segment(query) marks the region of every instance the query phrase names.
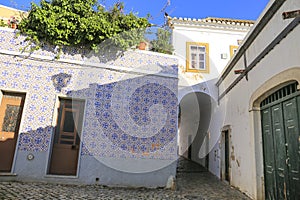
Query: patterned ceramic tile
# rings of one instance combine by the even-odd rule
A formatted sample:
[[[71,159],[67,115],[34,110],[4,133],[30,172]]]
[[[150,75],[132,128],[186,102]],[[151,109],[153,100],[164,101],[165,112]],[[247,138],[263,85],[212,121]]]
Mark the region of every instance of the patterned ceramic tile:
[[[122,54],[117,56],[113,56],[113,59],[105,61],[107,65],[110,65],[123,67],[130,68],[143,68],[151,71],[154,65],[157,65],[161,67],[160,72],[172,74],[177,75],[178,71],[178,61],[176,58],[159,54],[152,54],[147,52],[135,51],[127,51]],[[25,36],[16,36],[16,32],[7,31],[0,29],[0,50],[9,50],[18,52],[26,46],[29,42],[24,42]],[[101,54],[95,56],[90,50],[78,48],[64,47],[60,58],[63,59],[82,61],[93,63],[101,63]],[[57,55],[57,49],[56,47],[45,44],[39,50],[34,52],[35,55],[46,56],[53,58]],[[151,59],[145,59],[145,57],[151,57]]]
[[[175,159],[177,154],[177,79],[156,75],[152,68],[158,67],[160,72],[177,75],[177,60],[172,57],[165,56],[158,54],[130,51],[106,64],[106,68],[97,68],[56,61],[48,61],[29,59],[0,54],[0,73],[1,77],[0,84],[0,90],[26,92],[26,96],[20,131],[19,150],[26,151],[48,151],[53,137],[56,118],[57,100],[58,96],[72,97],[78,99],[84,99],[86,103],[81,137],[82,145],[82,155],[119,158],[140,158],[163,159]],[[24,45],[24,37],[15,38],[13,33],[0,30],[0,50],[19,51],[19,47]],[[63,57],[75,60],[83,60],[82,54],[83,50],[66,48]],[[114,70],[110,70],[110,65],[137,69],[149,72],[149,75]],[[45,46],[35,54],[54,57],[53,46]]]

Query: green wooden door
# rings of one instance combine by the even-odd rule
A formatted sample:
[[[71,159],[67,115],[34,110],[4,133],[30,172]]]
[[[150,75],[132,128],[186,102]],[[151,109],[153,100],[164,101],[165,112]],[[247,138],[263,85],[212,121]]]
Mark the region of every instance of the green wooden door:
[[[271,115],[270,108],[269,108],[262,111],[262,127],[263,135],[264,157],[265,177],[265,181],[266,199],[276,199],[277,195],[276,194],[276,185],[275,170],[274,145],[271,126]]]
[[[290,196],[292,200],[293,199],[300,199],[299,191],[300,189],[299,182],[300,184],[299,177],[299,161],[300,163],[299,154],[299,115],[298,108],[300,104],[297,105],[297,98],[299,102],[299,97],[297,97],[284,102],[283,101],[284,115],[285,122],[284,120],[285,129],[287,144],[287,155],[288,157],[286,161],[288,167],[289,173],[289,185],[288,196]]]
[[[300,131],[299,127],[300,121],[300,96],[296,89],[297,84],[292,84],[277,91],[264,100],[261,105],[262,109],[261,110],[264,159],[265,183],[265,193],[266,199],[287,199],[296,200],[300,199],[300,183],[299,179],[300,155]]]

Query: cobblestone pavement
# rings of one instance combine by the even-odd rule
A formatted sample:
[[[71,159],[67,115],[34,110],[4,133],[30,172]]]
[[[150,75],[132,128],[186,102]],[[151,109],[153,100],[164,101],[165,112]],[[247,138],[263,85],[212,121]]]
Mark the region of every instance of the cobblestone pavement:
[[[100,200],[109,199],[156,199],[186,199],[213,200],[218,199],[223,200],[242,199],[249,200],[246,196],[240,192],[226,184],[220,181],[214,176],[196,164],[181,159],[178,166],[177,181],[177,189],[174,191],[166,189],[124,188],[113,188],[96,185],[90,185],[86,186],[74,185],[49,184],[43,183],[31,183],[9,182],[0,182],[0,199],[18,200],[29,199],[35,200],[46,199],[59,199],[63,200],[76,199],[83,199],[87,200],[92,199],[102,199]]]

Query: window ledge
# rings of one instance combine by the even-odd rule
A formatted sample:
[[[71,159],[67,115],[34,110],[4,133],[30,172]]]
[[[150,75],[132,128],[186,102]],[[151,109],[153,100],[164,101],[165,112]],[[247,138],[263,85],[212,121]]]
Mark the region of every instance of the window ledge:
[[[78,179],[78,176],[74,176],[60,175],[52,175],[48,174],[43,177],[48,178],[53,178],[68,179]]]
[[[17,176],[17,174],[15,173],[11,173],[9,172],[5,173],[7,172],[1,173],[0,171],[0,176]]]
[[[206,74],[210,73],[209,70],[200,70],[190,69],[186,69],[186,72],[193,73],[206,73]]]

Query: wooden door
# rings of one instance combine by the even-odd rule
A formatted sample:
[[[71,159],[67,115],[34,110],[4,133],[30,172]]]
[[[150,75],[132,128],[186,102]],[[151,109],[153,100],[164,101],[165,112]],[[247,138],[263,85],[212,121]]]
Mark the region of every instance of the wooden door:
[[[222,132],[221,143],[220,150],[221,166],[220,171],[220,175],[221,179],[229,183],[230,183],[231,176],[231,172],[230,153],[230,143],[231,145],[230,138],[230,133],[229,129],[225,130],[225,128]],[[217,152],[215,150],[215,156],[217,156]]]
[[[291,84],[275,92],[264,100],[261,105],[262,109],[261,113],[262,119],[263,142],[264,158],[265,184],[265,193],[266,199],[287,199],[296,200],[300,199],[300,178],[299,174],[300,162],[300,128],[299,130],[300,122],[300,92],[296,90],[298,84]]]
[[[192,135],[189,135],[188,138],[188,159],[190,159],[191,161],[192,157],[192,144],[193,142]]]
[[[269,108],[262,111],[262,123],[263,141],[264,161],[265,181],[265,189],[266,199],[277,199],[276,183],[275,172],[274,143],[272,133],[271,119],[270,108]]]
[[[83,114],[83,110],[84,102],[65,99],[60,99],[60,105],[58,115],[58,121],[54,138],[51,157],[49,173],[51,174],[64,175],[76,175],[77,171],[78,159],[79,154],[80,136],[81,127]]]
[[[288,172],[286,163],[287,157],[286,146],[285,129],[284,131],[283,115],[282,104],[281,103],[271,107],[272,124],[272,128],[274,147],[274,154],[276,170],[275,169],[276,181],[277,195],[277,199],[287,199],[288,197],[287,189],[289,185],[288,174]]]
[[[19,128],[24,102],[25,96],[24,94],[8,93],[4,92],[2,98],[0,109],[0,172],[11,172],[16,146],[18,135]]]
[[[293,98],[287,101],[283,102],[284,114],[284,124],[286,137],[287,155],[286,164],[288,169],[289,179],[289,183],[287,192],[287,196],[291,199],[300,199],[300,179],[299,171],[300,165],[300,141],[299,117],[300,97],[299,95],[297,98]],[[298,103],[296,102],[298,98]]]
[[[224,149],[225,147],[224,151],[225,155],[224,159],[225,165],[225,180],[229,182],[230,182],[230,170],[229,172],[230,164],[230,159],[229,154],[230,150],[229,143],[229,131],[227,130],[225,131],[224,132]]]

